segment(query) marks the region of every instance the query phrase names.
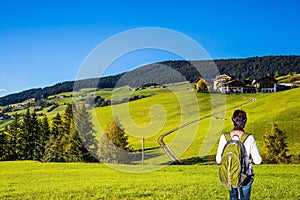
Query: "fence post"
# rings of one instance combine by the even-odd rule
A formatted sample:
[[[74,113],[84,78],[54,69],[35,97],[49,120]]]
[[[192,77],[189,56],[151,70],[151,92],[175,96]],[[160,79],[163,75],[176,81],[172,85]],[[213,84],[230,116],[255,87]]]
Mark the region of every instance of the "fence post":
[[[144,136],[142,139],[142,165],[144,165]]]

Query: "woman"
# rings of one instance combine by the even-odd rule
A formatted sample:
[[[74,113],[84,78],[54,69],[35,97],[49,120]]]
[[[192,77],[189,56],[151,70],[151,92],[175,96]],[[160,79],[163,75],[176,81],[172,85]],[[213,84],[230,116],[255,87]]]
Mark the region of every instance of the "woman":
[[[234,126],[234,129],[230,132],[230,136],[231,136],[233,140],[238,140],[241,138],[244,133],[244,128],[246,124],[247,120],[246,112],[241,110],[235,110],[232,117],[232,121]],[[250,163],[249,168],[250,168],[252,173],[250,176],[249,181],[247,181],[242,187],[240,193],[242,194],[238,195],[238,189],[236,188],[230,190],[230,200],[236,200],[240,196],[240,199],[245,200],[249,200],[250,198],[251,187],[254,180],[254,176],[253,169],[252,165]],[[251,157],[254,164],[260,164],[262,160],[261,156],[260,156],[256,142],[253,136],[251,135],[250,134],[244,142],[244,144],[246,151],[246,152],[250,159]],[[219,165],[221,162],[222,154],[224,147],[227,142],[224,134],[221,135],[219,143],[216,157],[216,161]]]

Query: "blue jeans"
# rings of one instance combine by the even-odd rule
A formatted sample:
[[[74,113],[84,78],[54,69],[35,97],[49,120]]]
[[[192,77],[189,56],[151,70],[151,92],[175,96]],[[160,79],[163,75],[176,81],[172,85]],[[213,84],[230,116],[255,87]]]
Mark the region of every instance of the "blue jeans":
[[[230,200],[238,200],[238,199],[241,200],[250,200],[251,187],[254,180],[254,178],[250,178],[249,182],[245,185],[240,188],[239,191],[240,189],[240,199],[239,199],[239,195],[238,190],[237,188],[235,188],[229,191],[230,195]]]

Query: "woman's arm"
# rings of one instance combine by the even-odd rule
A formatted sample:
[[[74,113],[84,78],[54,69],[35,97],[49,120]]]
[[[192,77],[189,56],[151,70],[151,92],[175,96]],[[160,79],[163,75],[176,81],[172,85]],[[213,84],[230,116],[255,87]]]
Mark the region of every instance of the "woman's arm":
[[[250,153],[253,160],[254,164],[260,164],[262,162],[262,158],[260,154],[255,140],[253,136],[253,138],[251,147],[251,151]]]
[[[216,156],[216,160],[217,164],[220,164],[221,163],[222,155],[223,150],[226,143],[226,139],[224,135],[225,134],[222,134],[219,141],[218,150]]]

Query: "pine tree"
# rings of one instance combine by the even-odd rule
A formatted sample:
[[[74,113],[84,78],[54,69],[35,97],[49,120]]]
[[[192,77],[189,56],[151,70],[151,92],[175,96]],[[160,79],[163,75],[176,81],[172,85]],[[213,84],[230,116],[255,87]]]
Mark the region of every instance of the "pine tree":
[[[61,145],[63,145],[64,160],[67,162],[82,161],[83,159],[82,152],[81,152],[84,147],[83,146],[76,130],[75,125],[73,113],[72,104],[68,104],[64,115],[64,133],[63,137],[61,141]]]
[[[42,160],[46,162],[54,162],[58,161],[57,154],[58,150],[56,149],[55,142],[56,141],[54,135],[51,135],[49,139],[46,144],[45,148],[45,152],[44,153],[43,158]]]
[[[77,106],[76,108],[76,112],[74,116],[75,122],[75,127],[83,145],[82,148],[81,152],[83,156],[83,160],[86,161],[96,161],[95,157],[96,157],[97,152],[98,148],[98,144],[95,135],[96,131],[94,130],[94,126],[92,122],[92,119],[90,114],[87,110],[84,104]]]
[[[45,153],[43,157],[43,161],[44,160],[47,162],[59,162],[63,161],[63,156],[62,149],[60,145],[61,139],[63,135],[64,132],[62,120],[60,114],[58,113],[53,119],[52,124],[51,135],[46,145],[45,149]]]
[[[70,128],[72,121],[73,114],[72,111],[70,104],[67,105],[62,121],[63,123],[63,132],[62,136],[58,142],[60,147],[64,162],[70,162],[71,160],[71,155],[72,157],[70,150]]]
[[[52,123],[51,131],[51,135],[54,135],[55,138],[59,137],[63,131],[63,124],[61,116],[58,112],[57,115],[53,118]]]
[[[76,162],[80,161],[84,161],[84,160],[83,156],[85,147],[84,146],[82,143],[81,139],[79,136],[77,131],[76,130],[74,120],[73,120],[70,126],[69,133],[69,143],[66,149],[66,151],[70,156],[68,161],[71,162],[77,161]]]
[[[38,141],[37,141],[39,145],[38,146],[39,148],[38,155],[37,155],[39,160],[42,160],[45,153],[45,151],[46,145],[50,137],[51,132],[50,131],[50,127],[48,121],[48,119],[46,115],[44,115],[42,119],[39,122],[40,132],[39,136]]]
[[[12,123],[10,125],[6,126],[4,131],[6,144],[5,158],[3,159],[8,160],[24,159],[23,154],[23,150],[22,146],[25,141],[21,134],[21,125],[19,121],[19,116],[18,114],[14,114]]]
[[[22,136],[24,139],[25,140],[22,146],[23,149],[24,159],[28,160],[33,158],[33,152],[34,146],[33,148],[31,142],[34,142],[34,137],[32,132],[33,126],[31,119],[31,116],[30,111],[28,108],[27,111],[24,116],[23,120],[21,124],[21,132]]]
[[[279,129],[276,123],[273,123],[272,126],[271,132],[266,133],[263,137],[264,142],[265,160],[266,163],[280,163],[278,164],[286,163],[288,162],[287,149],[287,145],[285,141],[286,137],[286,134]]]
[[[69,132],[67,131],[70,130],[70,127],[74,120],[73,115],[73,113],[72,104],[67,104],[67,106],[65,110],[64,117],[64,123],[63,121],[65,131]]]
[[[29,109],[27,109],[27,111],[25,115],[21,124],[21,133],[24,140],[22,147],[23,149],[23,153],[24,159],[30,160],[35,159],[40,159],[39,155],[38,157],[40,147],[38,145],[39,140],[40,128],[36,113],[37,112],[30,113]]]
[[[3,131],[0,131],[0,161],[1,161],[5,160],[6,150],[6,142],[5,135]]]
[[[41,138],[42,140],[40,133],[41,135],[40,125],[35,111],[33,111],[33,113],[31,115],[31,128],[32,141],[30,143],[31,150],[32,156],[30,157],[34,160],[39,160],[41,159],[42,149],[40,145],[39,145]]]

